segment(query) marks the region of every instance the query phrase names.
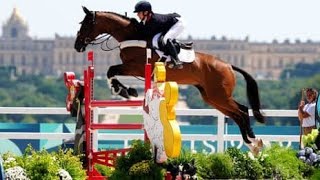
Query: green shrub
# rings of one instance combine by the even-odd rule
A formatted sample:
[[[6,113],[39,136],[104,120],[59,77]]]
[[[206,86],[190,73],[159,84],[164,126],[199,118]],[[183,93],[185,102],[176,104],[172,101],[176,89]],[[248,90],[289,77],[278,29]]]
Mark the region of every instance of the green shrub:
[[[27,177],[31,179],[32,180],[59,180],[58,174],[59,168],[60,170],[59,164],[56,158],[46,151],[44,150],[37,152],[33,150],[31,150],[31,154],[24,159],[24,166],[21,166],[26,170],[27,176]]]
[[[4,167],[4,169],[8,169],[13,167],[18,166],[17,157],[11,153],[9,152],[8,152],[4,154],[3,153],[2,157],[4,161],[3,165]]]
[[[94,165],[96,170],[103,176],[110,177],[112,174],[114,170],[113,168],[103,165],[97,164]]]
[[[4,168],[6,169],[18,166],[22,167],[26,172],[28,178],[32,180],[59,180],[58,172],[61,168],[68,172],[73,179],[79,180],[86,179],[86,171],[82,167],[79,156],[74,156],[72,150],[62,151],[64,150],[60,149],[56,152],[50,153],[45,150],[35,151],[29,144],[22,156],[17,156],[7,153],[3,155],[4,163]]]
[[[232,158],[233,162],[233,166],[235,172],[233,177],[235,178],[246,179],[261,179],[263,176],[263,169],[259,162],[257,160],[253,159],[250,158],[247,153],[245,153],[234,147],[232,147],[227,149],[226,154],[227,154]]]
[[[195,160],[196,155],[191,152],[190,150],[182,149],[179,156],[176,158],[168,158],[168,159],[167,163],[169,164],[170,163],[175,165],[188,163],[192,161],[194,158]]]
[[[311,175],[310,180],[319,180],[320,178],[320,169],[315,169],[314,173]]]
[[[86,172],[83,168],[82,166],[82,162],[80,160],[80,156],[75,156],[72,149],[67,149],[69,150],[64,151],[61,149],[59,149],[57,153],[52,153],[53,156],[57,159],[59,167],[67,171],[73,179],[77,179],[78,180],[82,179],[86,179]]]
[[[197,177],[200,179],[222,179],[231,178],[234,173],[232,160],[231,157],[226,154],[216,153],[215,154],[211,154],[207,155],[203,154],[198,154],[196,159],[197,173]]]
[[[163,168],[162,168],[155,164],[152,157],[151,148],[149,143],[144,143],[144,142],[140,140],[135,140],[137,141],[133,141],[131,150],[130,150],[126,156],[122,156],[117,158],[114,172],[112,174],[109,179],[112,180],[119,180],[117,179],[125,180],[129,180],[135,179],[140,180],[157,179],[162,180],[164,176]]]
[[[261,164],[263,164],[265,169],[266,168],[268,169],[268,173],[272,172],[272,176],[271,178],[276,177],[282,179],[303,179],[310,176],[313,172],[313,167],[306,164],[300,160],[296,157],[296,151],[290,148],[279,147],[281,146],[275,144],[270,147],[263,150],[262,154],[265,154],[264,160],[261,160]],[[266,174],[268,177],[265,178],[270,178],[270,174]]]

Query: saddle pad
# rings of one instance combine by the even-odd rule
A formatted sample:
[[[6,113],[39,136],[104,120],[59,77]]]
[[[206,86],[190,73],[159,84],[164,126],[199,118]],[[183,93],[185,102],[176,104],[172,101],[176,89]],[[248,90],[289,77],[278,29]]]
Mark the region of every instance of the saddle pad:
[[[194,49],[187,50],[185,49],[180,48],[180,51],[178,55],[179,60],[182,62],[190,63],[194,61],[195,59],[195,54]],[[153,37],[152,42],[153,47],[155,47],[156,51],[157,54],[161,57],[162,57],[164,53],[158,49],[158,40],[161,34],[162,33],[159,33]],[[171,61],[171,57],[169,55],[166,60],[167,62],[170,61]]]

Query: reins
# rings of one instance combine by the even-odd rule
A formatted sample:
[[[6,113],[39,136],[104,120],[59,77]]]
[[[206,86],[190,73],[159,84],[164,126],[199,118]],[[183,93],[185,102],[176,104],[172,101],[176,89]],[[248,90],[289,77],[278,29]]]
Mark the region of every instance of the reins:
[[[111,51],[115,49],[120,47],[120,44],[116,46],[111,48],[111,46],[110,48],[108,44],[109,40],[113,37],[109,34],[105,34],[101,36],[100,36],[88,44],[93,45],[97,45],[101,44],[100,45],[101,50],[106,51]],[[107,48],[102,47],[104,46]],[[100,40],[102,41],[99,41]],[[97,42],[98,41],[100,42]]]

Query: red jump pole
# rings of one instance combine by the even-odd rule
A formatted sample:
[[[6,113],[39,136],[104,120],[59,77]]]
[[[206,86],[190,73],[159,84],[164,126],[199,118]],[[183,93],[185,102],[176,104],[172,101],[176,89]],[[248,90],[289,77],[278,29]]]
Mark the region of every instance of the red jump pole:
[[[86,133],[85,131],[86,137],[86,156],[88,160],[88,164],[87,171],[89,177],[92,177],[94,174],[94,170],[92,161],[93,153],[93,146],[92,148],[93,143],[91,125],[93,120],[91,106],[90,108],[90,104],[93,98],[93,88],[94,68],[94,56],[93,51],[89,51],[87,55],[88,61],[91,61],[91,65],[88,66],[87,70],[84,71],[84,79],[85,93],[84,91],[85,97],[85,125]]]

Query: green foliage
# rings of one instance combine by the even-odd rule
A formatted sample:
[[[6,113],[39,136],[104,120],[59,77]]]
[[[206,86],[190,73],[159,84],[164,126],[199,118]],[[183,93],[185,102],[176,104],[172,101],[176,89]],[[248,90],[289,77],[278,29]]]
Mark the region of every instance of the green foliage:
[[[65,107],[65,99],[67,94],[67,90],[64,84],[64,80],[61,78],[46,77],[40,76],[27,75],[23,76],[18,76],[17,79],[0,78],[0,82],[1,86],[0,91],[0,106],[5,107]],[[0,121],[5,122],[23,122],[27,123],[48,122],[74,122],[74,119],[66,115],[65,116],[61,115],[58,116],[56,115],[1,115]],[[106,80],[95,80],[95,99],[110,99],[110,91],[106,83]]]
[[[6,154],[5,152],[2,156],[2,157],[5,162],[3,163],[4,169],[12,168],[13,167],[18,166],[18,165],[15,155],[11,154],[13,153],[8,152]]]
[[[320,178],[320,169],[315,169],[314,172],[310,178],[310,180],[319,180]]]
[[[142,177],[148,175],[151,171],[150,162],[145,160],[140,162],[139,162],[132,165],[129,170],[129,175],[133,177],[137,177],[141,176]]]
[[[318,135],[318,129],[312,129],[312,132],[306,135],[302,135],[302,142],[304,147],[313,147],[314,144],[315,146],[315,141]]]
[[[85,179],[86,177],[86,173],[82,166],[82,163],[80,159],[80,154],[79,156],[75,156],[72,149],[69,149],[65,151],[61,149],[59,149],[57,153],[52,153],[53,156],[57,159],[59,167],[67,171],[73,179]]]
[[[176,165],[188,163],[192,161],[192,160],[196,158],[196,155],[194,154],[189,150],[185,149],[181,149],[181,151],[178,157],[176,158],[168,158],[168,159],[167,163],[169,164],[170,163],[174,165]]]
[[[294,78],[305,78],[313,76],[318,73],[319,73],[320,69],[320,62],[316,62],[312,64],[308,63],[304,63],[303,62],[296,64],[294,67],[288,68],[284,70],[283,71],[280,76],[281,79]]]
[[[225,153],[205,154],[193,154],[189,151],[183,150],[178,158],[170,158],[168,163],[179,164],[188,163],[195,159],[197,171],[197,177],[200,179],[319,179],[320,175],[320,169],[308,165],[297,158],[295,150],[277,145],[264,148],[261,153],[255,157],[249,152],[243,152],[234,147],[228,148]],[[15,156],[9,153],[2,154],[5,169],[17,166],[21,167],[26,170],[27,175],[31,180],[44,179],[53,180],[58,179],[58,170],[63,169],[67,171],[73,179],[81,180],[86,178],[85,172],[82,168],[79,156],[72,156],[72,150],[63,151],[61,148],[57,152],[49,153],[44,150],[37,152],[29,145],[22,156]],[[156,180],[163,180],[165,172],[163,168],[155,163],[151,156],[150,145],[139,140],[133,142],[132,150],[126,156],[122,156],[117,159],[115,169],[100,165],[95,165],[96,169],[109,179],[114,180],[147,180],[151,179]]]
[[[59,179],[57,175],[59,168],[59,166],[56,158],[46,151],[44,150],[37,152],[33,150],[32,150],[30,155],[25,158],[24,161],[24,166],[22,166],[26,171],[28,177],[32,180],[36,180],[40,179],[45,180],[57,180]]]
[[[109,177],[111,176],[114,170],[113,168],[103,165],[97,164],[93,165],[95,166],[95,168],[102,176]]]
[[[257,160],[253,159],[252,159],[246,154],[242,152],[238,149],[234,147],[227,149],[226,154],[227,154],[232,158],[233,162],[233,167],[235,172],[234,175],[235,178],[246,179],[261,179],[263,176],[263,172],[262,174],[263,169],[262,167]]]
[[[232,178],[234,173],[234,169],[233,165],[232,158],[226,154],[216,153],[215,154],[211,154],[207,155],[203,154],[199,154],[196,159],[197,175],[199,178],[206,179],[225,179]]]
[[[4,163],[4,168],[6,169],[14,167],[19,166],[26,170],[27,176],[29,178],[32,180],[59,180],[58,172],[61,168],[67,171],[73,179],[82,180],[86,179],[86,171],[82,168],[82,164],[79,157],[72,155],[73,151],[71,150],[64,151],[61,149],[57,152],[50,153],[45,150],[35,151],[29,144],[22,156],[17,156],[7,153],[3,155]]]
[[[116,180],[121,179],[125,180],[129,179],[146,180],[151,178],[152,179],[159,179],[159,180],[163,179],[164,173],[162,168],[155,164],[152,158],[152,154],[150,150],[151,148],[149,143],[144,143],[144,142],[140,140],[135,140],[137,141],[133,141],[131,150],[130,150],[126,156],[122,156],[118,158],[117,157],[116,163],[115,170],[109,179],[112,180]]]
[[[264,154],[264,158],[259,159],[262,165],[267,169],[265,177],[269,179],[271,175],[273,178],[282,179],[303,179],[310,176],[313,172],[313,167],[310,166],[304,163],[297,158],[295,150],[294,150],[290,148],[285,148],[281,147],[278,145],[272,145],[272,146],[263,150],[262,154]],[[271,172],[272,170],[272,175],[270,174]]]

